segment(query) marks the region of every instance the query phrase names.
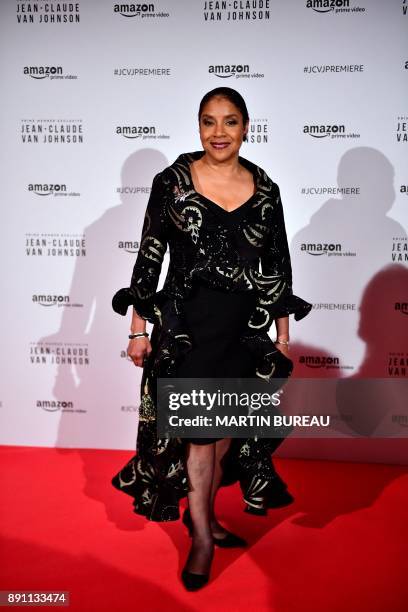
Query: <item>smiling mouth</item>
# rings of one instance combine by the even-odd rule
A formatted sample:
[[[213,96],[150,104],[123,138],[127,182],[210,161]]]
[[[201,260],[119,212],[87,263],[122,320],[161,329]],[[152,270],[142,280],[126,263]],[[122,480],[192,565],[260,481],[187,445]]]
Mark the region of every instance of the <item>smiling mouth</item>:
[[[212,142],[211,144],[214,148],[218,149],[222,149],[227,147],[228,145],[229,147],[229,143],[225,142]]]

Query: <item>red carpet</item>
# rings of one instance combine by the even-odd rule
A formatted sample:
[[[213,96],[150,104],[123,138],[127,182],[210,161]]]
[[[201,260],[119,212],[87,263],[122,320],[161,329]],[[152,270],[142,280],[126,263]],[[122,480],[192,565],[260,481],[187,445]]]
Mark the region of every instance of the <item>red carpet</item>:
[[[406,578],[407,552],[408,467],[399,466],[277,459],[275,464],[296,499],[295,503],[282,510],[271,510],[268,517],[257,517],[243,513],[240,490],[237,486],[221,489],[218,500],[219,515],[226,525],[249,540],[251,545],[246,552],[216,549],[211,582],[199,593],[186,593],[179,577],[189,548],[189,539],[181,522],[153,523],[132,513],[132,499],[112,488],[109,480],[131,455],[131,451],[73,450],[6,446],[1,448],[1,557],[0,590],[64,590],[70,592],[71,603],[68,609],[78,611],[197,611],[205,610],[295,612],[400,612],[407,610],[408,584]]]

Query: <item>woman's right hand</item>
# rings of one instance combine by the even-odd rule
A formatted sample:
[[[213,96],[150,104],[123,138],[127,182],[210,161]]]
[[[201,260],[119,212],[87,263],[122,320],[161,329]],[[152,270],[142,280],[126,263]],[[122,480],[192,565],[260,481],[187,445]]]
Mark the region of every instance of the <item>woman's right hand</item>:
[[[149,338],[145,336],[141,337],[130,339],[128,346],[127,351],[128,358],[132,360],[135,366],[144,367],[144,362],[150,354],[152,350],[151,344]]]

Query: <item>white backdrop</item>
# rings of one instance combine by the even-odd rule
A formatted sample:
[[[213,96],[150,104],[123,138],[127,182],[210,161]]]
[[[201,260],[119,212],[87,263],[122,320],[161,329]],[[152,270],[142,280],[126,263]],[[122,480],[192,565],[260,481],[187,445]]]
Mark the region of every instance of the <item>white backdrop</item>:
[[[86,448],[135,449],[141,370],[125,359],[129,321],[113,313],[110,300],[117,289],[129,284],[152,178],[182,152],[200,150],[197,115],[200,100],[207,91],[222,84],[238,89],[247,102],[251,123],[250,142],[242,144],[241,155],[262,166],[280,186],[293,262],[294,292],[315,305],[311,314],[301,322],[290,321],[296,375],[307,377],[406,377],[408,356],[407,307],[408,108],[407,103],[408,56],[407,3],[402,0],[352,0],[319,2],[263,0],[232,2],[171,0],[142,4],[116,4],[107,0],[72,2],[1,1],[2,83],[1,163],[3,188],[1,257],[4,312],[2,318],[1,443]],[[312,451],[298,445],[297,455],[313,456]],[[360,458],[379,460],[366,447]],[[159,289],[167,270],[167,253]]]

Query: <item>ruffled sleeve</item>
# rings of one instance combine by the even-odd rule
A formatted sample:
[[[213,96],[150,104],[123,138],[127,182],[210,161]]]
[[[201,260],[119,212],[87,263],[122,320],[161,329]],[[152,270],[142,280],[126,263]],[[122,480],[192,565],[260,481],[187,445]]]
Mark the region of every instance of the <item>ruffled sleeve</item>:
[[[142,230],[140,246],[132,274],[129,287],[123,288],[116,292],[112,300],[112,306],[115,312],[124,316],[127,312],[128,306],[132,304],[138,315],[154,324],[158,317],[155,308],[154,300],[160,275],[163,259],[168,245],[165,200],[165,185],[163,180],[162,173],[158,173],[153,180],[152,187],[145,214]]]
[[[271,197],[273,206],[270,217],[271,229],[261,257],[262,274],[260,279],[257,303],[248,323],[249,328],[255,331],[267,332],[275,319],[293,314],[296,320],[300,320],[310,312],[312,305],[301,298],[293,294],[292,287],[292,269],[284,218],[284,214],[278,185],[271,181],[272,192]]]

